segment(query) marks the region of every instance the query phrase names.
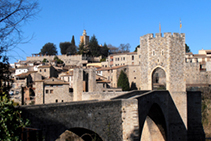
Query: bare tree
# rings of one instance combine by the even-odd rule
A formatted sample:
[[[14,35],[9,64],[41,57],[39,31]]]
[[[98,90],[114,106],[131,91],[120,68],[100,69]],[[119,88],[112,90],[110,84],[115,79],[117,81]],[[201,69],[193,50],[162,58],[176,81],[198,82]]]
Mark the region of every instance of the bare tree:
[[[27,21],[31,18],[34,17],[37,12],[39,12],[38,5],[37,1],[33,0],[1,0],[0,3],[0,55],[1,61],[5,62],[5,57],[6,57],[5,53],[10,49],[14,47],[18,44],[22,42],[23,42],[23,38],[22,33],[21,26]]]

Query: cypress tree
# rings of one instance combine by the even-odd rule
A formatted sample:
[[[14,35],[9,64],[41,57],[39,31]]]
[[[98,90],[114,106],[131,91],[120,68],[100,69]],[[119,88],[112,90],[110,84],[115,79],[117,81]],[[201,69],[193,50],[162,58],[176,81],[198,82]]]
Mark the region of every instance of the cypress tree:
[[[126,74],[126,73],[123,72],[125,71],[121,71],[121,72],[118,79],[117,86],[122,88],[123,91],[127,91],[131,88],[129,88],[129,83],[128,78]]]
[[[71,43],[75,48],[75,43],[74,34],[72,37]]]

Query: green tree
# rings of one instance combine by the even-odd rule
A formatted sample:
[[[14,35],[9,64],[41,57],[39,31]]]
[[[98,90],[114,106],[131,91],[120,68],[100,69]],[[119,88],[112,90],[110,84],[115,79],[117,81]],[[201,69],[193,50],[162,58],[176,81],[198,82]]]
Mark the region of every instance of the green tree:
[[[76,54],[77,50],[76,51],[76,46],[69,42],[61,42],[60,45],[61,54],[65,55],[64,54],[72,55]]]
[[[48,61],[45,57],[42,62],[44,63],[48,62]]]
[[[100,48],[98,44],[97,37],[96,39],[95,35],[93,35],[90,40],[89,43],[88,47],[89,45],[89,51],[92,56],[97,57],[100,55]]]
[[[130,90],[129,85],[128,77],[127,77],[126,73],[124,73],[123,69],[120,74],[118,79],[117,86],[122,88],[123,91],[127,91]]]
[[[58,64],[63,64],[64,63],[60,58],[59,60],[58,56],[55,56],[54,59]]]
[[[3,141],[19,141],[19,137],[21,132],[21,128],[26,126],[29,125],[29,120],[25,121],[20,117],[21,111],[17,110],[18,109],[14,107],[14,105],[13,101],[10,101],[7,95],[3,92],[0,98],[0,118],[1,116],[0,125],[0,140]]]
[[[57,54],[56,45],[52,43],[48,42],[50,43],[46,43],[42,48],[40,54],[45,55],[56,55]]]
[[[134,51],[135,52],[137,52],[137,48],[140,48],[140,44],[139,46],[138,44]]]
[[[188,45],[186,43],[185,45],[186,53],[191,52],[191,51]]]
[[[75,43],[74,34],[72,37],[71,44],[75,47],[76,46]]]
[[[79,45],[78,54],[82,54],[83,55],[88,53],[88,51],[86,47],[85,47],[83,42]]]
[[[102,58],[106,58],[107,57],[109,52],[109,48],[108,48],[106,43],[104,43],[104,44],[100,49],[101,54],[99,55],[102,55]]]

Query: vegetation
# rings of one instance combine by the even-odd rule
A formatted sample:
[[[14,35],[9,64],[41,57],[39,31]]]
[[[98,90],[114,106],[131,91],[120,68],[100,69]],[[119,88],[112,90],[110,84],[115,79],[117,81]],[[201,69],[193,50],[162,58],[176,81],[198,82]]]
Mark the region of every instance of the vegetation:
[[[106,43],[104,43],[104,44],[100,49],[101,54],[99,54],[103,57],[102,58],[106,59],[106,57],[107,57],[109,52],[109,48],[108,48]]]
[[[58,64],[63,64],[64,63],[60,58],[59,60],[58,56],[55,56],[54,59],[57,63]]]
[[[48,42],[50,43],[46,43],[42,48],[40,54],[45,55],[57,55],[56,45],[52,43]]]
[[[70,42],[61,42],[60,45],[61,54],[73,55],[77,53],[77,50],[75,45],[75,41],[73,41],[74,39],[74,35],[73,38],[70,44]]]
[[[2,93],[0,99],[0,118],[1,116],[0,125],[0,140],[5,141],[19,141],[19,137],[21,132],[21,128],[26,126],[29,125],[29,121],[27,120],[26,122],[20,117],[21,111],[17,110],[18,109],[13,106],[13,101],[10,101],[6,93]]]
[[[45,57],[42,62],[44,63],[48,62],[48,61]]]
[[[97,37],[96,39],[95,35],[93,35],[90,40],[89,43],[88,48],[89,46],[89,54],[94,57],[96,57],[100,56],[100,48],[98,44]]]
[[[1,11],[0,16],[0,21],[1,25],[0,30],[0,41],[1,39],[0,46],[0,118],[1,116],[0,123],[0,140],[3,141],[16,141],[20,140],[19,138],[20,132],[22,127],[28,126],[28,122],[24,122],[20,115],[21,112],[17,110],[14,106],[15,103],[11,102],[9,98],[9,91],[11,87],[12,81],[10,78],[9,64],[7,55],[6,54],[7,51],[17,46],[17,44],[25,42],[23,39],[21,27],[23,23],[24,23],[29,19],[33,17],[39,11],[38,8],[38,4],[36,1],[32,0],[31,1],[25,0],[3,0],[1,1],[0,2],[0,7]]]
[[[191,52],[191,51],[188,45],[186,43],[185,46],[186,53]]]
[[[120,44],[119,48],[119,52],[122,53],[129,52],[130,50],[129,51],[130,47],[130,44],[128,43],[126,44]]]
[[[134,51],[135,52],[137,52],[137,48],[140,48],[140,44],[139,46],[138,44]]]
[[[118,79],[117,86],[122,88],[123,91],[128,91],[129,89],[130,91],[128,78],[125,72],[124,74],[124,71],[121,71],[121,72]]]

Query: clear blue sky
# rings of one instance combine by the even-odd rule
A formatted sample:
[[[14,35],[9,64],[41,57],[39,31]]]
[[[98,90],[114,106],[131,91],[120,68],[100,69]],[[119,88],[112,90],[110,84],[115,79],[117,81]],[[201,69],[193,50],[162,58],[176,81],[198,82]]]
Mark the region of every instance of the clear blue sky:
[[[100,45],[105,43],[118,47],[122,43],[129,43],[131,46],[130,51],[134,51],[135,48],[139,43],[140,36],[150,33],[159,33],[159,23],[161,23],[161,32],[180,32],[179,23],[180,25],[180,17],[182,22],[182,27],[181,32],[186,34],[186,42],[190,47],[191,51],[196,55],[200,49],[211,49],[211,43],[210,39],[211,31],[211,1],[209,0],[196,1],[190,0],[150,0],[146,1],[142,0],[60,0],[38,0],[41,10],[38,15],[27,23],[22,28],[24,37],[29,37],[34,34],[33,40],[26,44],[20,44],[17,48],[7,53],[10,57],[10,62],[12,63],[17,61],[17,59],[25,60],[26,56],[30,56],[34,53],[39,53],[41,48],[48,42],[54,43],[56,45],[58,53],[60,54],[59,42],[71,41],[72,35],[74,35],[76,44],[78,46],[80,38],[85,28],[90,38],[94,33]]]

